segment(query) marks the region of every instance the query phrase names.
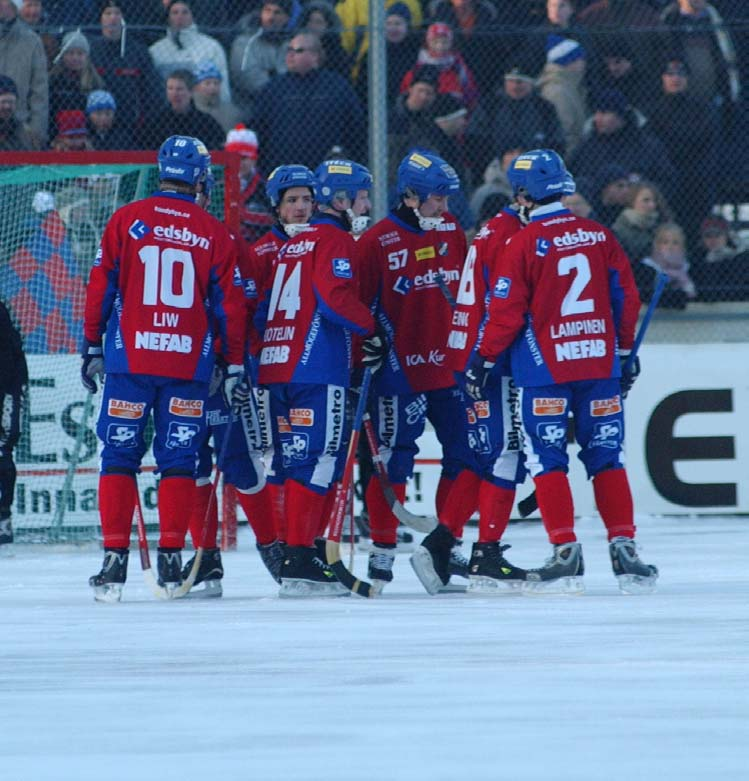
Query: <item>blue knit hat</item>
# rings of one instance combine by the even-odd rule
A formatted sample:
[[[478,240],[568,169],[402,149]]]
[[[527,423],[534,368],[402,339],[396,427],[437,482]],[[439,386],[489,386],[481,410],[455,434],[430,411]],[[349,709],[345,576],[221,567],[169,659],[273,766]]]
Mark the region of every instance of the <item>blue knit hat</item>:
[[[547,62],[556,64],[561,66],[565,66],[573,62],[586,57],[585,50],[577,41],[554,34],[548,34],[546,44],[546,50]]]
[[[216,79],[220,81],[222,80],[222,74],[216,65],[211,61],[206,61],[198,64],[194,72],[195,85],[196,84],[208,79]]]
[[[116,102],[113,96],[110,92],[103,90],[94,90],[88,95],[86,106],[86,114],[87,116],[96,111],[103,110],[116,110]]]

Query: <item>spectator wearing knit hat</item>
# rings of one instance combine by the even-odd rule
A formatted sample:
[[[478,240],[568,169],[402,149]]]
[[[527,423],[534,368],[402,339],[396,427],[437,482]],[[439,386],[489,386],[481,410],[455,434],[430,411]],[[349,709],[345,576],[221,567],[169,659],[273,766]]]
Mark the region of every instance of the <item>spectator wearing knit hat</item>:
[[[400,92],[400,87],[403,77],[412,67],[417,57],[420,46],[418,34],[412,30],[412,16],[408,6],[403,2],[396,2],[386,8],[385,30],[387,71],[386,100],[388,106],[392,105]],[[364,107],[368,105],[368,52],[361,57],[355,83],[357,93]]]
[[[50,72],[49,90],[50,94],[50,116],[54,117],[60,110],[85,110],[88,95],[92,90],[104,88],[104,83],[90,61],[90,47],[87,37],[79,30],[68,32],[63,38],[61,47]]]
[[[120,126],[116,102],[112,94],[104,90],[94,90],[88,96],[85,112],[88,120],[89,138],[94,149],[99,150],[125,150],[135,148],[135,140],[131,131]]]
[[[221,96],[221,88],[222,76],[220,71],[212,62],[200,63],[194,73],[194,84],[192,92],[193,101],[197,109],[213,117],[221,126],[225,132],[241,121],[242,113],[234,103],[224,101]]]
[[[46,143],[48,131],[49,104],[47,59],[43,44],[39,36],[18,19],[16,3],[7,0],[0,0],[0,72],[13,80],[17,91],[16,119],[22,124],[27,125],[39,142]]]
[[[700,245],[694,256],[692,274],[698,290],[700,300],[713,301],[749,300],[749,251],[745,242],[741,241],[731,229],[730,225],[722,216],[710,215],[704,219],[700,227]]]
[[[477,105],[479,94],[474,75],[459,52],[454,48],[454,34],[452,28],[444,22],[435,22],[428,26],[425,37],[425,44],[419,51],[414,68],[406,73],[401,84],[401,92],[405,92],[412,81],[415,68],[425,65],[434,65],[439,71],[438,93],[451,95],[458,99],[470,111]]]
[[[201,139],[208,149],[219,149],[223,146],[225,134],[220,124],[211,116],[197,109],[192,101],[192,90],[194,83],[194,77],[191,71],[179,69],[168,75],[166,86],[166,97],[168,106],[157,115],[155,119],[144,128],[141,146],[147,149],[158,149],[163,141],[171,135],[181,135],[195,137]]]
[[[149,47],[150,54],[157,71],[165,81],[172,72],[178,69],[193,71],[202,62],[213,62],[222,74],[221,95],[223,100],[231,101],[227,60],[223,47],[217,40],[200,32],[194,22],[190,3],[186,0],[170,0],[166,6],[167,14],[167,31],[164,37]]]
[[[541,97],[548,101],[554,106],[561,125],[565,140],[565,155],[571,154],[581,141],[588,113],[584,80],[586,72],[586,53],[577,41],[554,34],[549,34],[546,40],[546,62],[537,83],[537,88]]]
[[[593,121],[589,132],[568,161],[570,170],[577,176],[595,178],[599,168],[608,163],[616,163],[631,173],[655,182],[670,200],[674,190],[676,173],[662,144],[646,126],[639,125],[636,115],[630,108],[624,95],[617,90],[611,90],[593,95],[591,105],[593,111]]]
[[[100,34],[90,37],[91,61],[119,106],[118,125],[139,133],[147,121],[155,116],[164,106],[163,84],[154,67],[146,45],[126,24],[128,10],[121,5],[122,0],[104,0],[100,5]]]
[[[17,104],[17,88],[12,79],[0,74],[0,151],[14,151],[33,150],[39,148],[39,142],[26,126],[19,122],[15,115]]]
[[[224,148],[228,152],[234,152],[240,155],[239,175],[240,179],[240,228],[243,239],[251,245],[272,227],[274,220],[273,211],[265,191],[265,183],[257,169],[258,151],[258,141],[256,133],[241,124],[228,131]]]
[[[239,22],[240,31],[232,43],[230,51],[230,71],[234,87],[237,94],[237,103],[244,110],[249,110],[255,97],[269,81],[277,75],[286,72],[286,47],[294,32],[297,21],[292,0],[265,0],[261,6],[259,15],[249,14],[242,17]]]
[[[54,116],[54,122],[57,132],[50,145],[54,151],[89,151],[94,149],[89,139],[85,112],[77,110],[61,110]]]

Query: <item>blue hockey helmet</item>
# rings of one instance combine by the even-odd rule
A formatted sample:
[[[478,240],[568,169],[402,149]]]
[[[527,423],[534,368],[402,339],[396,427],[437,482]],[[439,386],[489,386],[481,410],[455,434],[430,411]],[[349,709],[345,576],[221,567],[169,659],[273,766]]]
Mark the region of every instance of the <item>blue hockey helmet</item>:
[[[162,143],[158,153],[158,158],[159,179],[180,182],[194,187],[203,180],[210,166],[211,159],[205,144],[195,137],[175,135],[168,138]]]
[[[454,168],[437,155],[427,151],[411,151],[400,163],[397,173],[397,190],[399,195],[407,195],[411,193],[417,195],[420,201],[426,200],[430,195],[447,196],[457,193],[460,189],[460,180]]]
[[[349,160],[335,159],[324,161],[315,170],[317,185],[315,192],[317,203],[324,205],[329,205],[336,195],[343,192],[353,202],[360,190],[372,190],[372,175],[365,166]]]
[[[507,176],[513,188],[513,195],[526,195],[532,200],[537,202],[553,196],[559,197],[574,193],[576,189],[574,179],[567,169],[564,162],[558,153],[550,149],[535,149],[522,154],[515,158],[508,169]]]
[[[308,187],[314,196],[317,183],[315,176],[311,170],[305,166],[296,164],[278,166],[269,175],[265,186],[267,194],[273,207],[278,207],[286,190],[293,187]]]

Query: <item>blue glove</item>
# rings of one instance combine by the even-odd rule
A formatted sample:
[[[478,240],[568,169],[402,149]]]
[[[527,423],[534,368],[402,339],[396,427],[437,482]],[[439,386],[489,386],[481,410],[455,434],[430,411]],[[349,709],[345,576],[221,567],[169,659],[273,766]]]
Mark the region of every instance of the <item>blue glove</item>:
[[[97,392],[98,388],[96,380],[97,374],[100,378],[104,372],[103,352],[101,343],[97,344],[91,343],[87,340],[84,340],[82,355],[81,380],[84,387],[89,393],[94,394]]]
[[[477,352],[472,356],[465,374],[465,387],[466,391],[472,400],[479,401],[485,398],[484,391],[486,385],[490,374],[495,365],[495,362],[488,360]]]
[[[630,356],[630,351],[620,351],[620,357],[621,373],[620,382],[622,398],[626,398],[641,370],[639,355],[635,357],[628,369],[625,368]]]

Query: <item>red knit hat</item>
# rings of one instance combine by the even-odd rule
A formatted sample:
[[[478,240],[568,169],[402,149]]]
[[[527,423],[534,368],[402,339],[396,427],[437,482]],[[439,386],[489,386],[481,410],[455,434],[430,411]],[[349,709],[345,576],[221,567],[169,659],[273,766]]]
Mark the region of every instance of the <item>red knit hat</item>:
[[[230,152],[236,152],[243,156],[249,157],[256,160],[258,156],[258,141],[256,133],[242,124],[239,124],[228,132],[224,148]]]
[[[59,136],[87,135],[86,118],[84,112],[79,110],[62,110],[57,113],[55,119]]]

